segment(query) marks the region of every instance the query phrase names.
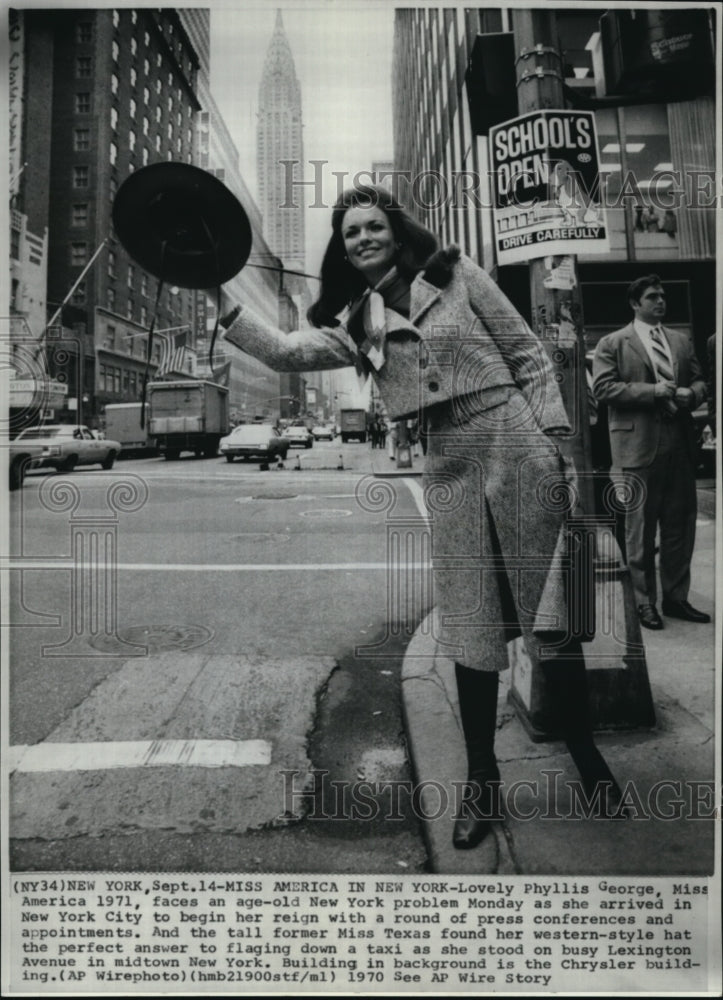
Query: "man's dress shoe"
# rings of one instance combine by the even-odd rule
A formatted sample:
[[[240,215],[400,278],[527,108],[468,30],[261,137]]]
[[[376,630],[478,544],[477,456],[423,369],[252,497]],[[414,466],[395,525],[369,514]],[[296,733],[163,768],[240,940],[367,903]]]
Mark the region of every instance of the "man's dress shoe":
[[[654,605],[650,604],[643,604],[638,607],[638,615],[640,623],[643,627],[653,630],[661,630],[664,626],[662,620]]]
[[[664,600],[662,606],[663,614],[668,617],[672,617],[696,623],[709,623],[711,619],[710,615],[693,608],[688,601],[682,600],[683,601]]]

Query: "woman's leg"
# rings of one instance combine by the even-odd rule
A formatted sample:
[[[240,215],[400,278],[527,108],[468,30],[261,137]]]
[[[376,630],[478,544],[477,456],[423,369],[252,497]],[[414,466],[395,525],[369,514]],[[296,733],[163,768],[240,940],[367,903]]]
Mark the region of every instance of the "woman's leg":
[[[589,714],[587,677],[584,658],[580,642],[574,641],[565,646],[566,658],[540,661],[552,702],[557,706],[557,713],[561,734],[580,776],[586,796],[590,799],[601,784],[601,798],[605,815],[614,814],[622,799],[622,793],[610,769],[595,743]]]
[[[492,819],[501,819],[499,804],[499,789],[500,777],[494,752],[499,674],[495,671],[475,670],[456,663],[455,668],[458,689],[460,713],[468,761],[468,777],[453,834],[453,845],[460,850],[474,848],[490,832]]]

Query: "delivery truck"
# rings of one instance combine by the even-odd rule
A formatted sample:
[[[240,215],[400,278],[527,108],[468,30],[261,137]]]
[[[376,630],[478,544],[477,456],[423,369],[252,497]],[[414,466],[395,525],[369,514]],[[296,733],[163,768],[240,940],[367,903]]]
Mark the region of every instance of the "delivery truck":
[[[146,404],[146,415],[145,426],[141,428],[141,402],[132,402],[119,404],[107,404],[105,408],[105,424],[104,431],[107,438],[118,441],[121,445],[121,454],[135,454],[157,452],[157,447],[155,442],[149,434],[148,415],[148,404]]]
[[[148,393],[150,413],[149,434],[155,440],[159,450],[167,460],[177,459],[182,451],[192,451],[197,456],[212,457],[217,454],[220,439],[229,432],[228,405],[228,388],[208,381],[200,380],[155,381],[148,384]]]
[[[367,412],[363,409],[341,409],[340,414],[341,436],[342,442],[346,443],[350,440],[355,439],[365,443],[367,436]]]

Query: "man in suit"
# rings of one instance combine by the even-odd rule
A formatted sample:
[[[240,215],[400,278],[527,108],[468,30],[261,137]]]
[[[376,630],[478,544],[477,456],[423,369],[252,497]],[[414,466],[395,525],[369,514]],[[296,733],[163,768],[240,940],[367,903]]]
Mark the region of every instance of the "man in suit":
[[[706,397],[702,373],[690,337],[662,326],[666,307],[665,294],[659,277],[653,274],[638,279],[628,288],[628,300],[634,314],[632,323],[600,339],[593,361],[593,389],[597,399],[608,405],[613,480],[621,485],[626,497],[625,535],[627,555],[641,626],[658,630],[664,627],[656,606],[655,550],[656,530],[660,525],[660,573],[663,596],[663,615],[701,623],[709,622],[711,616],[692,607],[687,599],[690,585],[690,565],[694,548],[697,506],[695,475],[695,431],[691,413]]]

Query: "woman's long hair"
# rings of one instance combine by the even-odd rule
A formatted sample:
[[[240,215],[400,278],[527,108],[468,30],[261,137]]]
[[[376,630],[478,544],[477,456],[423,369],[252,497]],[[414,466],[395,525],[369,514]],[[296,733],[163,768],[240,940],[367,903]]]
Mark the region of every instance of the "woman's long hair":
[[[348,209],[354,207],[378,207],[383,210],[389,221],[396,243],[400,245],[395,260],[399,274],[410,282],[438,247],[438,241],[432,232],[414,220],[401,206],[387,188],[373,185],[361,185],[342,193],[332,211],[332,236],[325,252],[321,267],[321,287],[319,297],[308,310],[307,319],[315,327],[338,325],[335,315],[369,288],[365,276],[347,260],[341,228],[344,216]]]

